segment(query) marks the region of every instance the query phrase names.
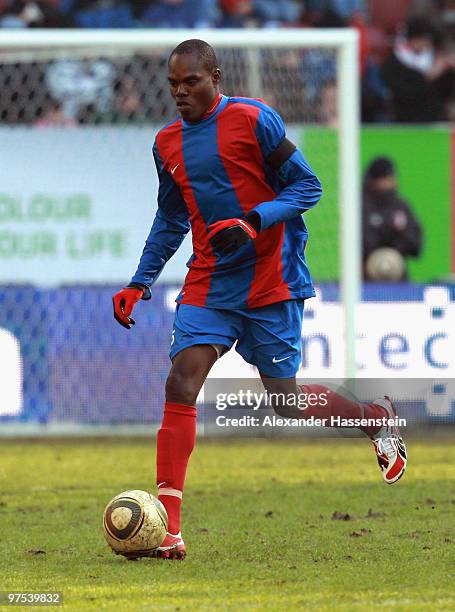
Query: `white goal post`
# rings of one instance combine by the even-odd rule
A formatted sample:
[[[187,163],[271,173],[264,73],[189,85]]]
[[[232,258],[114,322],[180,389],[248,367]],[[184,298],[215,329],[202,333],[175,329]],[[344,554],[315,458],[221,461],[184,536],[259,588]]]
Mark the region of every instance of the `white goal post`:
[[[27,52],[32,58],[34,53],[48,52],[54,54],[62,50],[71,52],[104,53],[107,48],[117,51],[132,50],[143,51],[148,49],[173,47],[188,38],[202,38],[215,47],[245,49],[254,59],[254,50],[282,48],[296,49],[309,47],[335,50],[337,59],[337,89],[339,156],[338,185],[340,220],[340,277],[341,301],[344,307],[345,343],[345,377],[353,378],[356,372],[355,351],[355,323],[356,305],[360,298],[361,268],[360,178],[359,171],[359,84],[358,35],[354,29],[325,29],[209,30],[146,30],[142,29],[132,30],[5,30],[0,30],[0,59],[16,52]],[[254,82],[252,88],[255,96],[260,97],[260,92],[254,92]],[[307,153],[311,160],[311,150]]]

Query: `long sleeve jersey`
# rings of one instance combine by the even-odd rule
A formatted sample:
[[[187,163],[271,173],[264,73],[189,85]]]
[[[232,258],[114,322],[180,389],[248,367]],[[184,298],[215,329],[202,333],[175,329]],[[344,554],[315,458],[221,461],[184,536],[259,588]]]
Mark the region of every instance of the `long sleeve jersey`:
[[[206,307],[227,309],[254,308],[285,300],[315,296],[311,278],[304,256],[308,233],[301,214],[319,202],[322,191],[319,180],[298,149],[277,169],[272,169],[267,160],[285,138],[285,127],[279,114],[260,100],[221,96],[218,106],[210,115],[192,124],[179,118],[163,127],[157,135],[152,149],[159,178],[158,210],[132,282],[143,284],[150,288],[157,279],[165,264],[179,247],[188,231],[192,230],[193,254],[187,265],[189,270],[176,302]],[[213,251],[208,236],[208,227],[216,221],[242,217],[254,210],[260,217],[261,230],[256,238],[232,254],[224,255]]]

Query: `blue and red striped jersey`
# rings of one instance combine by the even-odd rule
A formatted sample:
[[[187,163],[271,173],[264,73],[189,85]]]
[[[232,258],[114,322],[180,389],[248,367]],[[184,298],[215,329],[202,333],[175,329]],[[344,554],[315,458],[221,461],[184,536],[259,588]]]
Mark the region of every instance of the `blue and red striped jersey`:
[[[179,118],[163,127],[156,136],[153,152],[159,178],[158,209],[137,270],[131,281],[151,287],[157,279],[165,264],[178,248],[187,232],[192,229],[193,255],[188,263],[189,271],[176,302],[194,305],[227,309],[254,308],[289,299],[315,296],[311,277],[304,256],[308,234],[302,215],[319,201],[322,191],[320,182],[298,148],[276,171],[266,161],[285,138],[284,123],[277,112],[260,100],[220,96],[217,107],[197,123],[189,123]],[[208,226],[217,221],[232,218],[242,218],[253,209],[260,216],[261,230],[256,239],[232,254],[222,255],[214,252],[208,239]]]

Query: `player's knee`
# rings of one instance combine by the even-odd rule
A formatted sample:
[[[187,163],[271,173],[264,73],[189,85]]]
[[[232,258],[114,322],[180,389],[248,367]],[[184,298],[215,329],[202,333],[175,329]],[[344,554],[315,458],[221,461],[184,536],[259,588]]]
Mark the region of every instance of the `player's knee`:
[[[194,405],[200,390],[212,365],[216,360],[216,354],[212,347],[207,345],[197,345],[179,352],[173,361],[172,367],[166,382],[166,400],[171,402],[180,403],[188,405]]]
[[[199,385],[200,386],[194,376],[178,367],[173,367],[167,379],[165,389],[166,397],[166,401],[184,404],[190,406],[195,404],[199,391]]]

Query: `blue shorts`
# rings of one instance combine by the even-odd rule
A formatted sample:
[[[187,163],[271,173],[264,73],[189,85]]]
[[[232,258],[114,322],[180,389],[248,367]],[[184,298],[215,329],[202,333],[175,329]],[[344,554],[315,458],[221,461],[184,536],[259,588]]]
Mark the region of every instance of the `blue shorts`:
[[[276,303],[258,308],[246,310],[234,310],[216,309],[184,304],[177,305],[171,344],[170,356],[172,360],[180,351],[193,345],[204,344],[224,345],[228,351],[237,340],[236,351],[249,363],[257,367],[261,373],[278,378],[290,378],[295,376],[301,364],[301,333],[304,304],[303,298]]]

